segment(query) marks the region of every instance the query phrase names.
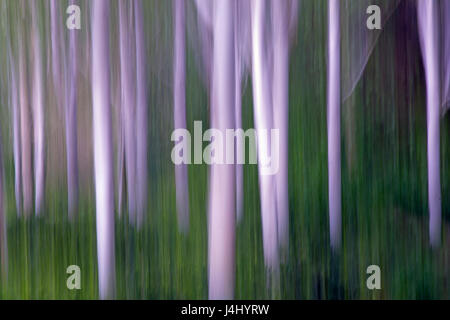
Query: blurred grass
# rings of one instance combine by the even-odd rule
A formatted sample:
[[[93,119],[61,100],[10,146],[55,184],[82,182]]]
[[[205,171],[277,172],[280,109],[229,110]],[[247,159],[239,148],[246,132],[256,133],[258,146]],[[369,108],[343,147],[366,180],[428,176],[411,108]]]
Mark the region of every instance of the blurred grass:
[[[280,292],[274,296],[267,289],[262,244],[257,171],[253,164],[244,167],[244,216],[236,231],[236,284],[235,297],[239,299],[383,299],[450,299],[450,167],[450,118],[448,113],[441,123],[441,164],[443,231],[441,249],[430,250],[428,240],[425,90],[420,57],[413,61],[414,66],[411,90],[407,92],[398,87],[394,75],[395,25],[392,21],[387,24],[354,95],[342,105],[342,211],[343,245],[339,254],[330,254],[328,231],[326,101],[326,1],[303,0],[296,42],[291,52],[290,85],[289,172],[290,242],[288,258],[281,270]],[[207,299],[207,181],[208,169],[206,165],[189,165],[190,213],[190,233],[186,236],[177,232],[173,166],[170,159],[172,126],[170,76],[154,72],[150,74],[150,172],[149,208],[146,223],[139,232],[130,227],[124,212],[120,219],[116,213],[116,255],[117,299]],[[8,197],[8,222],[9,276],[0,280],[0,299],[98,299],[95,224],[95,207],[93,188],[82,189],[78,217],[73,225],[67,221],[66,191],[63,182],[48,184],[46,196],[46,211],[42,218],[16,218],[12,156],[5,160]],[[193,133],[193,120],[202,120],[204,130],[208,125],[208,97],[201,83],[191,47],[187,59],[187,128]],[[145,2],[147,15],[158,11],[162,16],[157,32],[166,44],[170,42],[170,20],[164,21],[170,9],[160,7],[157,2]],[[243,129],[252,127],[253,119],[251,83],[249,79],[243,97]],[[366,267],[372,264],[380,265],[382,290],[369,291],[366,287]],[[81,290],[70,291],[66,287],[66,267],[75,263],[81,267]],[[409,95],[407,109],[399,109],[395,95]],[[154,35],[156,22],[147,21],[149,33]],[[153,58],[158,58],[158,47],[149,46]]]

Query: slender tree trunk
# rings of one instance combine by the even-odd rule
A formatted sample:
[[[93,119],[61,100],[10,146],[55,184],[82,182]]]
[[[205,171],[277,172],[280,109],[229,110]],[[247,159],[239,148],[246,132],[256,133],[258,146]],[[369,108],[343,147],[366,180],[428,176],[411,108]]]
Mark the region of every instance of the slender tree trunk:
[[[212,101],[212,91],[211,87],[212,83],[212,51],[213,47],[212,30],[212,22],[213,18],[212,9],[214,2],[209,0],[195,0],[197,10],[198,14],[198,26],[199,36],[198,34],[200,47],[199,49],[200,53],[199,55],[202,62],[199,65],[200,69],[202,69],[202,75],[206,88],[207,93],[210,95],[208,100]]]
[[[442,96],[442,102],[443,110],[444,114],[450,110],[450,1],[441,1],[441,21],[442,25],[441,38],[442,40],[441,45],[442,55],[441,59],[442,63],[443,74],[441,86]]]
[[[92,52],[93,56],[92,69],[92,76],[94,148],[96,205],[97,250],[98,260],[98,271],[100,299],[106,299],[113,298],[115,293],[115,264],[114,241],[114,207],[113,184],[112,141],[109,74],[110,70],[109,57],[109,1],[95,0],[92,4],[93,8],[92,19]]]
[[[136,177],[137,185],[137,225],[139,228],[142,224],[147,204],[147,181],[148,177],[147,156],[147,141],[148,123],[147,100],[147,91],[146,56],[146,51],[144,35],[142,11],[142,0],[135,0],[134,4],[135,12],[136,53],[136,76],[137,82],[136,86],[137,104],[136,134],[137,148],[137,173]]]
[[[66,128],[66,142],[67,164],[68,203],[68,209],[69,217],[72,221],[77,213],[78,199],[78,150],[77,127],[77,76],[78,72],[77,35],[79,31],[77,30],[69,30],[69,44],[70,48],[69,52],[68,71],[69,76],[68,83],[69,88],[68,101],[65,112]],[[73,0],[72,0],[71,4],[76,2]]]
[[[19,39],[19,81],[20,109],[20,119],[21,151],[21,160],[23,196],[23,210],[25,215],[30,215],[32,208],[33,195],[32,176],[32,167],[31,160],[32,162],[31,145],[31,125],[28,95],[27,75],[26,66],[24,39]]]
[[[122,101],[122,82],[121,71],[114,79],[114,85],[112,90],[114,91],[112,99],[114,100],[113,105],[114,105],[115,121],[115,129],[113,135],[113,141],[115,138],[117,142],[116,155],[115,160],[117,165],[115,168],[117,171],[115,176],[117,192],[117,205],[116,210],[120,219],[122,217],[123,205],[123,199],[126,192],[124,189],[126,185],[124,175],[127,170],[124,170],[125,162],[125,141],[124,119],[124,107]],[[121,3],[120,1],[118,10],[119,16],[119,36],[120,34],[120,25]],[[118,63],[122,70],[121,58],[120,54],[115,63]],[[120,35],[118,47],[120,53],[121,47],[120,41],[123,39]]]
[[[340,105],[341,101],[340,92],[340,5],[339,0],[329,0],[328,13],[328,90],[327,94],[328,104],[327,118],[328,126],[328,166],[329,200],[329,212],[330,234],[331,247],[335,250],[340,249],[341,239],[341,161],[340,138]]]
[[[441,238],[441,197],[440,174],[440,125],[441,91],[441,83],[440,79],[441,75],[440,30],[440,2],[431,0],[418,0],[418,14],[422,51],[425,69],[427,96],[427,149],[428,171],[428,193],[429,215],[429,222],[430,244],[434,247],[439,246]]]
[[[265,1],[252,0],[252,74],[255,128],[258,133],[257,140],[258,169],[261,207],[264,256],[266,266],[270,273],[276,274],[279,269],[279,260],[277,226],[276,199],[275,190],[275,178],[271,175],[264,174],[263,161],[269,153],[270,147],[270,141],[269,137],[273,124],[272,96],[271,95],[271,78],[269,74],[268,61],[265,51],[264,41],[265,37],[264,30],[266,21],[265,18]],[[264,130],[268,132],[266,137],[262,134]]]
[[[273,77],[272,81],[273,97],[273,106],[274,128],[279,130],[280,138],[279,171],[275,174],[278,235],[279,244],[284,254],[287,253],[289,238],[289,214],[288,191],[288,129],[289,123],[288,119],[289,107],[288,97],[289,83],[289,2],[285,1],[272,0],[272,12],[273,18],[272,22],[273,30]]]
[[[185,83],[186,79],[186,64],[185,15],[185,0],[174,0],[174,28],[175,32],[174,39],[175,39],[174,48],[174,129],[186,128],[186,87]],[[176,202],[178,217],[178,224],[180,231],[187,233],[189,229],[189,200],[188,173],[186,164],[175,165]]]
[[[44,159],[45,155],[44,116],[43,93],[42,78],[42,65],[40,41],[39,30],[35,5],[33,3],[33,18],[34,22],[33,39],[32,38],[34,60],[33,101],[33,115],[34,137],[34,162],[35,184],[35,214],[40,216],[44,195]]]
[[[232,299],[234,295],[235,273],[235,225],[236,221],[235,204],[235,166],[231,164],[213,164],[210,173],[210,187],[209,236],[208,258],[209,268],[209,299]],[[213,126],[222,132],[225,137],[225,129],[233,129],[235,125],[233,106],[235,101],[234,48],[234,18],[235,2],[227,0],[217,0],[214,4],[214,24],[213,29],[214,39],[213,62],[213,95],[214,99],[212,112]]]
[[[136,217],[136,127],[136,107],[135,94],[134,90],[136,81],[133,71],[133,63],[134,57],[131,49],[135,44],[131,35],[133,34],[130,29],[130,15],[132,10],[126,6],[124,1],[119,1],[120,37],[120,56],[121,62],[122,116],[124,136],[125,152],[125,159],[127,186],[128,210],[130,223],[134,224]]]
[[[117,206],[116,210],[120,219],[122,217],[124,198],[126,198],[127,191],[125,189],[126,185],[126,172],[125,167],[126,163],[125,158],[125,138],[124,113],[123,94],[121,71],[118,76],[114,78],[114,88],[115,94],[113,94],[114,103],[113,103],[116,116],[115,118],[116,122],[115,125],[116,127],[113,139],[117,139],[117,148],[116,150],[117,154],[116,159],[117,165],[116,170],[117,170],[115,178],[117,182]],[[121,64],[120,54],[116,61],[122,70],[122,63]],[[119,6],[119,16],[120,14],[120,4]],[[120,41],[119,43],[119,53],[120,51]]]

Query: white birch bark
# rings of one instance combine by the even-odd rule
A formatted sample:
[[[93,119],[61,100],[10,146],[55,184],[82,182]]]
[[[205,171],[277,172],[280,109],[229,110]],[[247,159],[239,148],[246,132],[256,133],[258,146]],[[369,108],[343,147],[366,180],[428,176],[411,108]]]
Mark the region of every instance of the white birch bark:
[[[109,59],[109,1],[95,0],[93,4],[92,21],[92,75],[94,152],[95,178],[97,246],[99,287],[100,299],[106,299],[113,298],[115,293],[115,268],[114,233],[114,205],[113,184],[112,139],[110,99],[110,83],[109,74],[110,70]]]
[[[430,244],[434,247],[439,246],[441,239],[441,196],[440,173],[440,121],[441,99],[441,79],[440,24],[440,10],[439,1],[429,0],[418,0],[418,4],[417,8],[421,46],[425,69],[426,86],[427,94],[427,150],[428,172],[428,194],[429,216],[429,224]]]
[[[270,131],[273,127],[273,119],[271,88],[271,80],[269,68],[269,61],[264,41],[266,37],[264,30],[265,25],[266,5],[265,1],[252,0],[252,27],[252,71],[253,97],[255,128],[258,133],[267,130],[267,135],[258,135],[257,141],[258,168],[261,209],[263,238],[264,258],[266,266],[270,272],[277,272],[279,268],[279,257],[277,227],[276,199],[275,192],[275,181],[274,176],[265,174],[262,165],[262,161],[269,155],[270,145]]]
[[[212,164],[210,174],[210,188],[208,232],[208,257],[209,299],[230,299],[234,298],[235,274],[235,223],[236,219],[235,206],[235,166],[231,164]],[[214,36],[213,63],[213,94],[212,123],[213,127],[221,131],[224,137],[226,128],[232,129],[235,125],[234,112],[235,92],[234,57],[234,18],[235,2],[228,0],[217,0],[214,4],[213,32]]]
[[[328,144],[328,168],[329,212],[330,236],[331,247],[335,250],[340,249],[341,239],[341,163],[340,130],[340,48],[340,0],[329,0],[328,13],[328,63],[327,114]]]

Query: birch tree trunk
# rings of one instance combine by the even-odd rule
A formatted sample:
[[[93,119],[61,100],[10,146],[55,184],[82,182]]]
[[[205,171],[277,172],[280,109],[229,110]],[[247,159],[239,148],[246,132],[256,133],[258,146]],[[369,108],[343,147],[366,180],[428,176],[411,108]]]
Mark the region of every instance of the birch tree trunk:
[[[124,134],[125,154],[125,159],[127,186],[128,207],[129,219],[133,225],[136,221],[136,140],[136,109],[135,94],[134,90],[136,82],[133,71],[133,66],[134,57],[131,48],[135,46],[130,28],[131,23],[130,18],[132,10],[126,5],[124,1],[119,1],[120,37],[120,50],[121,72],[121,81],[122,117]]]
[[[209,299],[232,299],[234,295],[235,275],[235,224],[236,220],[235,205],[235,164],[212,164],[210,174],[210,196],[208,230],[208,235]],[[213,127],[221,131],[224,137],[226,129],[233,129],[235,125],[234,112],[235,93],[234,56],[234,20],[235,2],[228,0],[217,0],[214,4],[213,39],[214,43],[213,56],[213,90],[212,123]]]
[[[109,59],[109,1],[95,0],[92,4],[93,8],[92,17],[92,55],[93,59],[92,66],[93,121],[95,180],[96,202],[97,253],[98,257],[98,270],[100,299],[106,299],[113,298],[115,293],[115,264],[114,241],[114,206],[113,183],[112,144],[111,114],[110,105],[110,91],[109,74],[110,70]]]
[[[45,141],[44,128],[44,114],[43,97],[42,74],[42,65],[39,28],[37,17],[36,8],[33,2],[33,13],[32,13],[34,25],[32,40],[34,60],[33,89],[33,106],[32,104],[33,114],[34,140],[34,154],[35,200],[35,214],[40,215],[42,209],[42,205],[44,194],[44,160],[45,152],[44,145]]]
[[[440,174],[440,121],[441,99],[441,72],[440,31],[440,2],[431,0],[418,0],[417,12],[418,14],[420,38],[425,71],[427,94],[427,150],[428,172],[428,193],[429,215],[429,222],[430,244],[434,247],[439,246],[441,238],[441,197]]]
[[[328,13],[328,77],[327,100],[328,108],[327,112],[328,142],[328,167],[329,211],[330,237],[331,247],[335,250],[340,249],[341,239],[341,161],[340,138],[340,42],[340,0],[329,0]]]
[[[22,37],[19,41],[19,85],[20,107],[20,121],[21,155],[21,164],[23,204],[24,215],[29,216],[32,210],[33,193],[32,178],[32,167],[31,163],[32,159],[31,148],[31,123],[29,105],[28,92],[26,59],[24,55],[26,54],[24,40]]]
[[[279,271],[279,260],[277,226],[276,200],[275,189],[275,179],[273,175],[264,174],[263,161],[270,152],[270,141],[269,137],[273,124],[272,96],[271,95],[271,79],[268,66],[269,60],[265,51],[264,40],[266,36],[264,33],[266,8],[265,1],[253,0],[251,9],[252,13],[252,69],[253,97],[255,128],[258,133],[257,140],[257,149],[259,181],[262,223],[264,256],[265,263],[270,273]],[[265,138],[263,133],[265,130],[267,134]]]
[[[69,30],[69,45],[68,78],[69,93],[65,111],[66,129],[66,142],[67,164],[68,203],[68,209],[69,217],[72,221],[77,213],[78,199],[78,150],[77,127],[77,77],[78,71],[77,36],[78,30]],[[72,0],[71,3],[76,3]]]

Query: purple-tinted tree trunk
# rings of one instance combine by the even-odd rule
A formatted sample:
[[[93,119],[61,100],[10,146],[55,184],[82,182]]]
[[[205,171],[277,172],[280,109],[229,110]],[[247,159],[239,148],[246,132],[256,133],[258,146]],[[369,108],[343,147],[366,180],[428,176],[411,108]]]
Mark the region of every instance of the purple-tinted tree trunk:
[[[133,62],[135,57],[132,53],[132,49],[136,43],[133,40],[131,29],[130,13],[132,12],[131,8],[128,8],[125,2],[119,1],[120,37],[120,50],[121,72],[121,80],[122,118],[124,138],[126,175],[127,183],[127,192],[128,210],[130,223],[134,224],[136,217],[136,126],[136,111],[135,88],[136,80],[133,71]]]
[[[110,105],[110,89],[109,76],[110,72],[109,55],[109,1],[95,0],[92,4],[93,8],[92,17],[92,79],[93,113],[94,156],[95,172],[96,212],[97,246],[99,287],[100,299],[113,298],[115,293],[115,264],[114,241],[114,206],[113,183],[112,144],[111,114]]]
[[[147,156],[147,139],[148,123],[147,100],[147,94],[146,53],[144,34],[142,0],[135,0],[134,4],[135,14],[136,51],[136,78],[137,82],[136,87],[137,105],[136,113],[137,117],[136,120],[137,162],[136,183],[137,181],[137,214],[136,219],[137,225],[139,228],[142,224],[147,203],[147,181],[148,177]]]
[[[33,16],[34,28],[32,38],[34,61],[32,108],[33,112],[34,144],[34,156],[35,200],[35,214],[39,215],[42,209],[42,206],[44,194],[44,163],[45,149],[44,120],[43,90],[42,79],[42,65],[39,29],[35,5],[33,5]]]
[[[274,128],[279,130],[280,136],[279,171],[275,174],[277,212],[278,234],[279,245],[283,249],[283,253],[287,252],[289,237],[289,215],[288,192],[288,127],[289,123],[288,119],[289,107],[288,99],[289,77],[289,23],[290,19],[289,2],[285,1],[272,0],[273,52],[273,76],[272,83]]]
[[[444,114],[449,111],[450,107],[450,1],[441,1],[441,16],[442,30],[441,34],[442,44],[442,48],[443,56],[441,57],[442,63],[443,72],[442,83],[442,97],[443,110]]]
[[[427,92],[427,149],[428,171],[428,192],[430,244],[434,247],[439,245],[441,237],[441,198],[440,175],[440,121],[441,99],[441,74],[440,29],[440,2],[432,0],[419,0],[417,8],[421,46],[425,69],[426,84]]]
[[[199,68],[202,70],[201,75],[204,81],[207,91],[210,95],[209,100],[211,100],[212,65],[212,49],[213,45],[212,34],[212,20],[213,16],[212,11],[213,1],[207,0],[195,0],[197,10],[198,14],[198,43],[200,47],[198,51],[201,52],[196,56],[200,57]]]
[[[208,234],[209,299],[232,299],[234,295],[235,273],[235,224],[236,220],[235,205],[235,166],[231,164],[212,164],[210,174],[210,188]],[[235,2],[227,0],[217,0],[214,4],[213,35],[214,39],[213,62],[213,92],[212,123],[213,127],[221,131],[224,137],[226,129],[233,129],[235,125],[234,110],[233,106],[235,101],[234,48],[234,16]]]
[[[331,247],[335,250],[340,249],[341,237],[341,161],[340,138],[340,42],[340,7],[339,0],[329,0],[328,13],[328,63],[327,114],[328,144],[328,167],[329,211],[330,237]]]
[[[245,79],[250,58],[250,21],[251,17],[250,12],[250,3],[247,1],[236,1],[236,8],[234,28],[235,46],[235,103],[234,108],[236,127],[238,129],[242,129],[242,100],[243,84]],[[235,139],[235,154],[236,176],[236,214],[238,224],[241,220],[243,215],[243,203],[244,197],[243,182],[243,164],[238,162],[238,155],[241,151],[245,156],[245,145],[241,139]]]
[[[252,68],[253,98],[255,126],[256,131],[260,133],[266,130],[267,134],[265,139],[263,134],[258,135],[257,140],[258,169],[261,207],[264,256],[266,266],[270,273],[276,274],[279,269],[279,256],[278,247],[276,201],[275,188],[275,179],[273,175],[264,174],[263,161],[270,153],[270,131],[273,127],[273,117],[271,87],[271,79],[268,66],[270,61],[265,53],[265,40],[267,35],[264,32],[266,20],[265,18],[266,10],[266,5],[264,1],[253,0],[251,9],[252,13]]]
[[[213,10],[214,2],[209,0],[195,0],[196,6],[201,20],[204,25],[205,29],[212,30],[213,26]]]
[[[25,55],[25,50],[24,39],[19,39],[19,80],[20,112],[20,120],[21,152],[21,165],[23,201],[23,208],[24,214],[28,216],[32,210],[33,193],[32,178],[32,167],[31,160],[32,162],[31,145],[31,129],[30,121],[31,123],[30,115],[28,93],[27,77]]]
[[[185,0],[174,0],[174,28],[175,32],[174,37],[175,40],[174,47],[174,129],[186,128],[186,87],[185,83],[186,79],[186,65],[185,15]],[[178,216],[178,224],[180,231],[187,233],[189,229],[189,200],[188,177],[187,165],[183,163],[175,166],[176,201],[177,212]]]
[[[69,45],[68,78],[68,102],[66,105],[65,115],[66,125],[66,142],[67,164],[68,205],[68,210],[69,218],[73,219],[77,213],[78,197],[78,150],[77,127],[77,81],[78,67],[77,40],[78,30],[69,30]],[[71,3],[76,5],[76,1],[72,0]]]

